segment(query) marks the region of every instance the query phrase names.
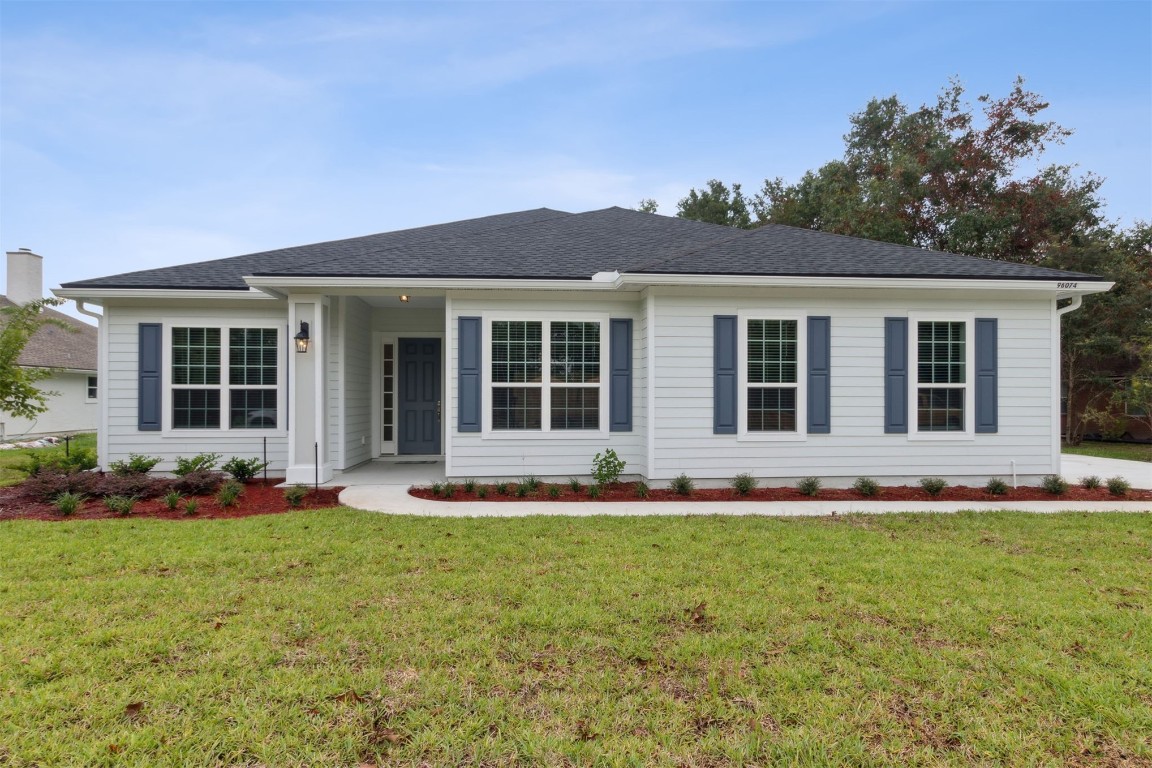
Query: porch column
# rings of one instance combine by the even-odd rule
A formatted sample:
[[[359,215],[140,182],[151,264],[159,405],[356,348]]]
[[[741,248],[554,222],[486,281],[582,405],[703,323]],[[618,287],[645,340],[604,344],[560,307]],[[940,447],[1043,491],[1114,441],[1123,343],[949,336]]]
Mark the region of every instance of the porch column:
[[[326,359],[328,354],[329,312],[328,298],[318,295],[294,295],[289,298],[289,335],[293,336],[300,332],[302,322],[308,324],[309,342],[307,352],[297,352],[295,342],[291,341],[289,354],[288,441],[288,466],[286,472],[286,482],[291,483],[311,484],[318,478],[321,483],[332,479],[333,471],[328,451],[327,416],[329,406]]]

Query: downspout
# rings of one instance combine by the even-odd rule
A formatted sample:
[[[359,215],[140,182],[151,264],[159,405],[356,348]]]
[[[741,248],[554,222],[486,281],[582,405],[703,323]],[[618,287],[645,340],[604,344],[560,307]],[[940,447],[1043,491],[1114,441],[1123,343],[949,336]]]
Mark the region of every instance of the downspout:
[[[1057,315],[1060,316],[1076,310],[1080,308],[1082,304],[1082,295],[1078,294],[1072,297],[1072,302],[1068,305],[1057,310]]]
[[[104,362],[107,351],[107,327],[104,315],[93,311],[87,307],[84,299],[73,299],[79,313],[97,320],[98,334],[98,353],[97,358],[98,406],[100,415],[97,427],[97,467],[103,471],[104,467],[103,463],[107,456],[108,422],[108,399],[105,395],[107,385],[106,366]]]

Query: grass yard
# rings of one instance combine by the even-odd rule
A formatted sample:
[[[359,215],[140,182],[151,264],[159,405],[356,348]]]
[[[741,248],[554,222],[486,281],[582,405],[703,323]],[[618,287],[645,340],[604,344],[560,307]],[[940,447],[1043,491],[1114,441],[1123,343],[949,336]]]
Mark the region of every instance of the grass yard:
[[[1152,765],[1152,514],[981,514],[773,519],[758,518],[422,519],[328,510],[224,521],[8,522],[0,526],[0,764],[13,766],[418,765],[813,765]]]
[[[1061,447],[1063,453],[1090,456],[1102,458],[1152,462],[1152,444],[1083,441],[1080,445],[1073,446],[1065,444]]]
[[[0,451],[0,487],[14,485],[23,481],[28,476],[24,468],[28,461],[30,453],[34,453],[45,459],[58,453],[62,456],[66,447],[62,444],[58,446],[30,449],[13,449]],[[96,433],[86,433],[74,436],[70,443],[69,450],[86,449],[96,453]]]

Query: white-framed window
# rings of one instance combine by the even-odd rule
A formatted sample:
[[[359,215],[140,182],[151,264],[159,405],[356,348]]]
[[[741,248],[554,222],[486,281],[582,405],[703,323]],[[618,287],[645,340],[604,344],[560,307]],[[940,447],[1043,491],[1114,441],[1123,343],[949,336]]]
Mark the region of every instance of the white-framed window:
[[[96,401],[98,398],[98,376],[91,375],[86,377],[86,400],[90,402]]]
[[[911,437],[925,439],[960,439],[973,437],[974,431],[974,320],[970,317],[922,315],[910,317],[909,356],[914,384],[910,389]]]
[[[607,320],[603,317],[574,313],[550,318],[507,316],[484,317],[484,432],[488,437],[539,435],[561,432],[573,437],[597,437],[607,434],[608,389],[603,383],[608,347]]]
[[[274,327],[246,326],[241,327],[175,325],[169,328],[168,342],[166,410],[169,428],[173,430],[228,430],[277,429],[280,425],[280,388],[283,377],[279,329]]]
[[[739,434],[742,439],[773,440],[797,440],[806,438],[807,424],[806,397],[807,331],[805,318],[754,312],[743,312],[738,315],[739,327],[739,379],[740,421]]]

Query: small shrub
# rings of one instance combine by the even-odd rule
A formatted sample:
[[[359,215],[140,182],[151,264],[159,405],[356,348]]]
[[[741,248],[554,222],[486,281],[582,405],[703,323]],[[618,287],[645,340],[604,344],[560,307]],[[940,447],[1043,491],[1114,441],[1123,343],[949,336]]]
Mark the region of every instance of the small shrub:
[[[568,481],[569,489],[575,493],[581,492],[582,484],[576,477],[571,477]]]
[[[1041,487],[1047,492],[1053,495],[1063,495],[1068,489],[1068,484],[1060,475],[1048,475],[1043,478],[1041,482]]]
[[[238,457],[233,457],[221,467],[224,471],[230,474],[237,482],[246,483],[252,479],[267,466],[267,462],[261,462],[258,458],[242,459]]]
[[[177,457],[175,461],[175,466],[173,473],[178,476],[184,476],[192,472],[200,472],[211,471],[215,469],[222,454],[214,453],[202,453],[191,458]]]
[[[289,487],[284,490],[284,497],[287,504],[291,507],[296,508],[301,506],[308,492],[308,488],[302,484],[296,484]]]
[[[535,492],[539,489],[540,481],[535,475],[530,475],[521,479],[521,484],[527,487],[528,491]]]
[[[1106,483],[1108,490],[1112,495],[1120,497],[1126,496],[1131,488],[1130,483],[1123,477],[1117,476],[1108,479]]]
[[[95,494],[102,496],[131,496],[141,500],[160,496],[169,491],[173,485],[171,480],[146,474],[133,473],[125,475],[103,475],[95,485]]]
[[[488,489],[486,485],[481,485],[476,488],[476,497],[479,499],[483,499],[487,498],[488,494]]]
[[[449,499],[454,497],[457,490],[457,485],[453,482],[445,482],[442,488],[443,497]]]
[[[168,510],[175,511],[178,507],[181,500],[180,494],[177,491],[173,490],[166,493],[163,497],[163,502]]]
[[[1004,495],[1008,493],[1009,488],[1006,482],[1000,478],[994,477],[989,479],[984,487],[984,491],[991,495]]]
[[[689,496],[695,488],[694,481],[686,473],[682,473],[670,481],[669,488],[680,496]]]
[[[805,496],[813,497],[817,496],[823,483],[819,478],[810,476],[802,479],[798,481],[797,486],[798,490]]]
[[[515,496],[521,498],[526,497],[531,490],[529,485],[525,483],[521,482],[516,485],[514,492]]]
[[[59,495],[68,492],[86,496],[101,495],[97,492],[101,479],[99,475],[88,472],[70,472],[42,471],[30,477],[21,485],[21,494],[25,497],[49,503]]]
[[[943,478],[935,477],[927,477],[921,479],[919,482],[920,487],[931,497],[936,497],[946,488],[948,484]]]
[[[562,493],[561,488],[554,484],[549,485],[547,493],[550,498],[555,499],[560,497]]]
[[[645,482],[641,481],[635,485],[635,494],[637,498],[646,499],[650,497],[650,488]]]
[[[191,516],[197,514],[199,503],[197,499],[193,498],[190,498],[185,501],[185,509],[184,511],[185,515]]]
[[[613,449],[608,449],[603,453],[597,453],[594,458],[591,473],[596,484],[609,485],[617,482],[626,465],[624,460],[620,459]]]
[[[129,516],[132,512],[137,500],[130,496],[113,495],[104,498],[104,503],[107,509],[122,516]]]
[[[237,480],[228,480],[221,484],[216,493],[215,498],[217,502],[223,509],[235,505],[239,497],[243,491],[243,487]]]
[[[62,515],[67,516],[74,514],[84,501],[84,497],[78,494],[69,492],[65,492],[58,495],[52,502],[57,511]]]
[[[494,484],[494,489],[497,494],[502,495],[507,495],[508,493],[509,483],[501,481]]]
[[[430,493],[435,497],[440,497],[443,493],[443,484],[438,482],[434,482],[430,487]]]
[[[878,484],[874,479],[866,477],[860,477],[853,483],[853,489],[860,495],[864,497],[873,497],[878,495],[880,489]]]
[[[476,486],[476,481],[472,478],[466,478],[463,484],[463,488],[466,493],[474,493]]]
[[[153,467],[162,460],[157,457],[151,457],[140,454],[130,453],[129,458],[125,461],[114,461],[109,464],[109,469],[114,475],[123,476],[133,474],[144,474],[152,470]]]
[[[588,498],[595,499],[599,498],[601,495],[601,485],[594,483],[589,485],[586,491]]]
[[[173,482],[172,488],[185,496],[198,496],[209,495],[215,492],[226,478],[222,472],[200,470],[187,473]]]
[[[1093,490],[1101,487],[1102,483],[1101,479],[1097,476],[1092,475],[1081,479],[1080,483],[1083,488],[1089,490]]]
[[[35,476],[44,472],[65,473],[94,469],[97,465],[96,453],[92,449],[78,448],[65,455],[64,449],[29,451],[27,460],[21,468],[30,476]]]
[[[758,481],[749,473],[739,473],[729,482],[736,493],[741,496],[746,496],[758,486]]]

